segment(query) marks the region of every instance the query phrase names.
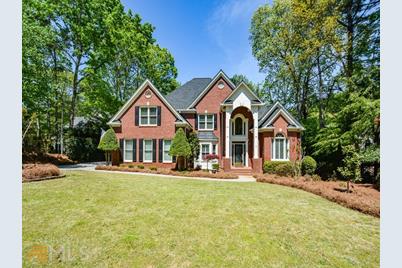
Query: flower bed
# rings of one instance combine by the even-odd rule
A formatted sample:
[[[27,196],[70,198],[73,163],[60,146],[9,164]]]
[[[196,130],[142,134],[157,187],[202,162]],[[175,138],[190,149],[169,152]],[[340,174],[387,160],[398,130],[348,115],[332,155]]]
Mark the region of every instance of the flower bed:
[[[344,182],[338,181],[315,181],[302,177],[297,179],[288,177],[282,177],[264,174],[265,175],[254,175],[258,182],[263,182],[277,184],[287,186],[304,190],[320,196],[344,206],[373,216],[380,217],[380,193],[378,190],[374,189],[372,185],[364,185],[351,183],[352,192],[348,193],[340,191],[343,187]]]
[[[145,168],[132,167],[120,166],[96,166],[96,170],[120,171],[129,172],[137,172],[155,174],[171,175],[175,176],[194,177],[200,177],[220,179],[236,179],[239,177],[233,174],[221,172],[211,173],[204,171],[178,171],[167,169],[161,168],[149,167],[149,169]]]
[[[35,181],[39,180],[57,178],[61,176],[59,168],[52,164],[25,164],[21,167],[23,168],[22,172],[22,176],[23,182],[30,181]]]

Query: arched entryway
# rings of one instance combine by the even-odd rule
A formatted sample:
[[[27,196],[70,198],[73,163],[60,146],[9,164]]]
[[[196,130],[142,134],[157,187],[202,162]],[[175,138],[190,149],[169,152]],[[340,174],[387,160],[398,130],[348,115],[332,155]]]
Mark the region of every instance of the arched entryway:
[[[250,110],[246,107],[241,106],[233,110],[231,114],[230,123],[230,145],[231,167],[249,167],[251,162],[249,157],[253,155],[253,150],[252,141],[253,137],[250,131],[253,127],[253,116]]]

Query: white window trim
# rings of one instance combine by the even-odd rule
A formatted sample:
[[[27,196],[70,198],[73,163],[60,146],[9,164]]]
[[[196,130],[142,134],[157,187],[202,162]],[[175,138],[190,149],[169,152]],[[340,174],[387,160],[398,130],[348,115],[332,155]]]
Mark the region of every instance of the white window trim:
[[[246,137],[248,133],[248,118],[245,118],[242,114],[238,114],[233,118],[231,120],[231,132],[230,132],[232,137]],[[243,127],[243,133],[245,134],[240,135],[236,135],[235,132],[235,121],[237,118],[241,118],[242,119]]]
[[[146,163],[152,163],[153,161],[153,149],[154,151],[153,144],[153,140],[151,139],[144,139],[143,142],[143,162]],[[145,142],[147,141],[151,141],[151,160],[146,160],[145,157],[145,151],[146,153],[145,146]]]
[[[212,154],[213,153],[212,148],[214,144],[216,147],[216,151],[215,155],[219,156],[218,155],[218,143],[208,142],[201,142],[199,143],[200,147],[200,149],[199,158],[198,156],[199,161],[207,161],[202,158],[202,145],[208,145],[209,147],[209,154]]]
[[[203,114],[199,114],[197,115],[198,119],[197,117],[198,130],[205,131],[209,131],[214,130],[215,122],[215,118],[214,114],[209,113],[205,113]],[[207,128],[207,117],[208,115],[212,115],[212,128]],[[200,116],[205,116],[205,128],[200,128]]]
[[[165,160],[165,149],[164,151],[165,147],[165,141],[169,141],[172,142],[172,140],[168,139],[170,140],[167,140],[163,139],[162,146],[162,160],[163,158],[162,162],[165,163],[171,163],[173,162],[173,158],[171,155],[171,160]]]
[[[273,147],[272,150],[272,154],[271,161],[289,161],[290,156],[289,147],[290,141],[284,136],[282,137],[274,137],[272,140],[274,141],[271,143]],[[274,156],[276,156],[276,148],[275,144],[277,139],[279,140],[280,139],[284,140],[284,143],[286,147],[285,150],[285,158],[281,159],[278,159]]]
[[[123,162],[133,162],[133,157],[134,158],[132,154],[132,157],[132,159],[126,159],[126,141],[130,140],[130,139],[124,139],[123,148]],[[134,153],[133,149],[132,148],[132,153],[133,155]],[[131,139],[132,141],[135,142],[133,141],[135,140]]]
[[[158,111],[157,106],[139,106],[139,126],[157,126],[158,116]],[[156,124],[149,124],[150,120],[150,108],[155,108],[156,110]],[[148,109],[147,110],[147,118],[148,124],[142,124],[141,121],[141,110],[144,108]]]

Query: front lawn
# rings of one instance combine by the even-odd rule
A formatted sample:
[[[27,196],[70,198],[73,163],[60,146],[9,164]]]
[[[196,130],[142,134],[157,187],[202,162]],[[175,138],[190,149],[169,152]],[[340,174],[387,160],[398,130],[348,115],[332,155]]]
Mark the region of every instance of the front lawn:
[[[50,260],[50,265],[88,267],[100,266],[131,267],[258,267],[266,266],[287,267],[291,266],[304,267],[379,267],[379,219],[341,206],[315,195],[300,190],[272,184],[204,181],[185,179],[170,179],[136,175],[115,174],[80,171],[70,171],[64,179],[23,184],[23,263],[26,267],[35,263],[29,260],[35,255],[44,264],[44,256]]]

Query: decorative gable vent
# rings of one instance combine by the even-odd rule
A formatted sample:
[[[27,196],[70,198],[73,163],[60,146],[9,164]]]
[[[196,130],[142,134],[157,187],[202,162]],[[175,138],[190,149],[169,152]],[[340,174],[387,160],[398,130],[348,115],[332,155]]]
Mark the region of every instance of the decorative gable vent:
[[[146,92],[144,94],[144,96],[148,99],[152,97],[152,93],[150,89],[146,90]]]

